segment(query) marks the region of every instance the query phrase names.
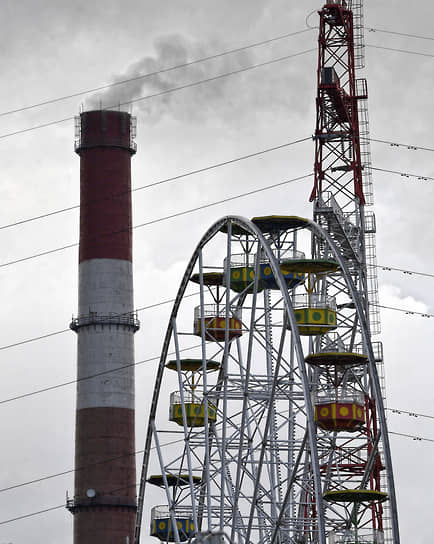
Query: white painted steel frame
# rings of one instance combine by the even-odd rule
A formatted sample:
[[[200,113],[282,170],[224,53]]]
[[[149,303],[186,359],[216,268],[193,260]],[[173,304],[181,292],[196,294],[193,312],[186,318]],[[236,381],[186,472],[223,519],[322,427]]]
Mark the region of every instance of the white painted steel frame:
[[[303,399],[297,399],[302,406],[306,420],[305,424],[308,435],[308,441],[300,439],[299,444],[303,446],[308,445],[308,457],[312,472],[313,489],[309,488],[309,494],[313,494],[318,510],[318,517],[313,520],[320,544],[326,544],[325,530],[322,512],[322,495],[316,450],[316,440],[313,409],[311,404],[308,379],[301,342],[298,332],[297,325],[289,293],[279,265],[262,232],[249,220],[239,217],[227,217],[218,221],[207,231],[198,245],[188,265],[180,286],[171,315],[162,350],[150,411],[138,502],[138,511],[135,538],[135,542],[139,543],[144,501],[144,496],[157,406],[161,391],[161,385],[168,351],[173,332],[173,326],[185,291],[197,261],[201,261],[202,248],[225,226],[228,230],[228,255],[230,259],[230,235],[231,225],[242,228],[257,240],[258,245],[268,261],[282,298],[287,319],[290,327],[301,380],[300,387]],[[261,514],[261,508],[257,506],[259,491],[266,495],[267,490],[261,487],[261,471],[273,469],[266,441],[262,440],[259,462],[255,458],[250,458],[251,474],[254,482],[253,497],[249,496],[251,507],[247,527],[236,536],[239,542],[251,542],[250,535],[255,528],[264,537],[268,531],[270,537],[275,528],[268,523],[265,513]],[[214,441],[220,456],[221,468],[219,522],[220,530],[227,516],[224,506],[224,493],[230,491],[232,483],[225,468],[227,461],[223,461],[224,443],[232,437],[227,435],[230,419],[228,416],[223,424],[224,432],[220,443],[216,435],[206,440],[207,446]],[[254,415],[244,409],[242,417],[243,424],[248,430],[249,436],[253,436],[252,426],[257,426],[258,422]],[[273,418],[273,400],[271,400],[266,411],[266,423],[262,432],[264,437],[268,434]],[[273,399],[276,392],[281,354],[275,364],[270,398]],[[235,489],[232,513],[242,518],[236,503],[243,494],[242,485]],[[223,362],[223,378],[229,355],[228,318],[225,333],[226,338]],[[202,262],[199,271],[201,287],[200,293],[201,305],[203,305],[203,281]],[[204,467],[207,492],[210,486],[209,477],[210,467]],[[252,527],[256,508],[259,512],[258,517],[259,524],[257,528]],[[238,459],[236,479],[240,480],[243,470]],[[231,302],[229,288],[226,294],[226,312]],[[228,389],[223,397],[223,415],[229,394]],[[284,326],[279,351],[281,352],[286,333]],[[205,454],[204,466],[209,463],[210,451]],[[275,509],[275,518],[282,520],[284,516],[278,514]],[[202,345],[204,342],[204,322],[202,322]],[[239,302],[242,306],[243,297],[238,295]],[[207,500],[208,514],[210,509],[214,511]],[[251,338],[248,359],[251,358]],[[252,419],[247,422],[247,412]],[[291,482],[296,480],[293,473]],[[225,284],[229,285],[229,275]],[[223,388],[227,385],[223,379]],[[248,380],[244,387],[248,388]],[[205,419],[208,411],[205,409]],[[205,370],[205,359],[203,363]]]
[[[208,425],[205,425],[205,454],[202,460],[204,484],[199,495],[198,516],[203,519],[206,503],[207,531],[217,528],[211,521],[216,512],[210,501],[211,491],[211,469],[213,465],[213,450],[217,452],[220,462],[219,468],[221,477],[218,515],[218,529],[222,532],[229,518],[234,520],[231,536],[233,542],[249,543],[254,528],[261,537],[261,542],[279,543],[279,527],[283,527],[286,515],[293,516],[295,512],[293,503],[288,514],[287,508],[293,498],[293,487],[303,456],[307,482],[314,481],[314,499],[317,507],[318,543],[326,543],[326,527],[322,502],[322,483],[327,489],[327,481],[321,481],[318,462],[317,441],[310,395],[310,385],[306,371],[301,343],[293,310],[289,293],[274,255],[263,235],[253,223],[240,217],[225,217],[214,224],[206,233],[198,245],[188,265],[180,286],[172,312],[162,351],[151,405],[139,495],[135,543],[139,543],[145,491],[151,444],[155,426],[156,409],[161,392],[162,379],[171,338],[176,334],[176,317],[188,283],[195,266],[199,261],[200,303],[204,308],[204,292],[202,250],[223,227],[228,228],[227,253],[230,258],[231,226],[241,227],[256,238],[258,247],[265,253],[283,298],[287,319],[292,331],[291,338],[299,367],[303,397],[302,401],[308,423],[303,441],[288,440],[288,459],[293,458],[294,468],[289,478],[283,502],[279,491],[279,506],[276,505],[276,494],[272,495],[274,515],[271,526],[264,510],[261,515],[260,493],[267,494],[261,486],[261,472],[267,469],[274,472],[277,448],[276,443],[269,456],[264,439],[258,459],[250,458],[250,464],[241,465],[241,455],[246,428],[248,436],[252,436],[251,426],[258,423],[255,413],[249,406],[248,391],[252,376],[250,372],[253,338],[253,324],[257,302],[257,272],[255,276],[249,339],[245,364],[244,385],[242,396],[241,432],[231,430],[227,409],[227,401],[234,393],[228,389],[227,379],[223,381],[224,394],[223,398],[224,432],[220,441],[217,435],[210,436]],[[331,237],[319,226],[311,221],[306,220],[307,228],[317,237],[326,241],[333,256],[340,265],[343,277],[354,303],[369,361],[369,372],[374,397],[376,401],[382,441],[382,448],[387,474],[394,543],[399,544],[396,501],[389,442],[382,396],[363,303],[354,284],[345,259],[340,254]],[[281,350],[284,342],[286,327],[283,327],[274,373],[265,426],[261,428],[262,436],[269,436],[270,426],[277,424],[273,404],[277,398],[276,390],[279,366],[282,360]],[[254,482],[253,494],[249,495],[251,503],[247,524],[243,524],[243,516],[239,509],[239,501],[246,496],[241,484],[247,469]],[[206,424],[208,416],[208,388],[206,380],[205,331],[204,311],[202,315],[202,365]],[[225,467],[235,458],[225,446],[236,436],[240,437],[237,445],[238,461],[234,483]],[[230,353],[229,336],[229,320],[226,318],[225,343],[222,374],[224,378]],[[228,518],[228,512],[224,505],[225,493],[230,496],[232,507]],[[228,288],[225,301],[227,314],[234,301],[230,299]],[[187,445],[191,434],[185,426],[185,410],[183,415],[185,440]],[[235,297],[241,307],[245,298],[242,294]],[[190,491],[194,490],[191,474],[189,474]],[[252,527],[256,515],[259,524],[256,528]],[[179,348],[177,348],[177,365],[179,370]],[[239,340],[232,343],[240,350]],[[277,490],[283,483],[279,481],[275,483]],[[265,331],[265,350],[267,346],[267,331]],[[241,525],[237,531],[235,520]],[[257,258],[256,273],[260,264]],[[201,529],[201,519],[196,528]],[[162,463],[162,470],[168,467]],[[229,276],[225,283],[229,286]],[[291,408],[297,407],[295,401]]]

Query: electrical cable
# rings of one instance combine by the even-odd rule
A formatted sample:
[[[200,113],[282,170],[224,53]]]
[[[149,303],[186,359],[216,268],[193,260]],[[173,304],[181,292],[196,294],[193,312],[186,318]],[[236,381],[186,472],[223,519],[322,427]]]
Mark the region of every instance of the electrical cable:
[[[12,518],[6,520],[0,521],[0,525],[4,525],[16,521],[24,519],[52,511],[62,508],[65,508],[66,504],[61,504],[63,505],[59,505],[34,512],[26,514]],[[161,447],[164,447],[182,442],[184,442],[184,438],[175,440],[162,444]],[[113,493],[127,489],[131,487],[136,487],[141,484],[138,482],[132,486],[128,486],[112,490],[108,494]],[[75,472],[76,469],[73,469],[69,472]],[[155,446],[152,446],[151,449],[155,449]],[[132,455],[131,453],[127,455]],[[21,485],[26,485],[25,483]]]
[[[387,34],[413,38],[425,40],[434,41],[434,37],[431,37],[414,34],[406,33],[399,32],[376,28],[372,27],[364,26],[364,29],[370,32],[377,33],[383,33]],[[305,25],[308,30],[318,29],[318,26],[311,26],[308,21],[311,16],[318,11],[314,10],[308,14],[305,19]]]
[[[424,313],[426,312],[420,312],[393,307],[383,305],[379,304],[371,304],[374,306],[385,309],[396,311],[398,311],[407,315],[417,315],[425,318],[429,318],[434,317],[434,314]]]
[[[366,47],[383,50],[398,52],[416,55],[426,57],[434,58],[434,54],[425,53],[421,52],[413,51],[404,49],[394,48],[384,46],[374,45],[367,44]]]
[[[373,142],[388,144],[392,147],[404,147],[408,149],[409,150],[422,150],[427,151],[434,152],[434,148],[423,147],[419,146],[414,146],[414,145],[398,143],[390,141],[371,138],[363,138],[363,140],[367,140]]]
[[[287,55],[245,67],[218,75],[164,90],[109,106],[107,109],[120,107],[136,103],[142,101],[166,95],[170,93],[201,85],[205,83],[209,83],[220,79],[243,73],[247,71],[281,62],[293,58],[312,52],[316,51],[316,49],[309,49],[293,54]],[[2,139],[36,130],[68,121],[73,120],[76,116],[70,116],[65,118],[48,122],[8,133],[0,134],[0,139]]]
[[[78,381],[83,381],[111,373],[130,366],[136,366],[157,360],[159,356],[157,356],[126,365],[123,365],[117,368],[103,371],[89,376],[57,384],[12,397],[6,399],[0,400],[0,405],[8,403],[25,398],[78,383]],[[377,307],[401,312],[410,315],[417,315],[429,318],[434,316],[434,314],[430,314],[402,309],[402,308],[391,307],[379,304],[375,304]],[[0,350],[3,350],[35,341],[50,336],[50,334],[39,337],[36,337],[12,344],[0,347]],[[142,310],[158,306],[175,301],[175,299],[171,299],[166,301],[142,308]],[[185,349],[181,351],[185,351],[199,347],[199,344]],[[194,293],[184,296],[184,298],[195,296],[199,293]],[[69,331],[69,329],[65,329],[63,332]]]
[[[250,70],[280,62],[315,51],[317,50],[312,48],[294,54],[288,55],[239,69],[208,78],[169,89],[113,105],[107,108],[118,107],[128,105],[141,101],[162,96],[177,91],[197,86],[202,84],[211,82],[226,77],[242,73]],[[63,123],[75,119],[74,115],[64,118],[36,125],[8,133],[0,134],[0,139],[6,138],[36,130]],[[427,57],[434,57],[434,54],[430,54],[402,49],[367,44],[366,47],[374,48],[417,55]],[[311,30],[310,28],[305,31]]]
[[[141,186],[137,187],[131,189],[131,193],[157,186],[211,170],[247,159],[257,157],[270,152],[283,149],[296,144],[311,140],[310,137],[300,139],[296,140],[254,152],[231,159],[193,170]],[[76,204],[49,212],[0,226],[0,230],[3,230],[45,218],[60,214],[80,208],[80,204]],[[124,192],[81,204],[85,206],[95,202],[107,200],[121,196],[126,193]]]
[[[404,437],[411,438],[416,441],[421,441],[434,442],[434,439],[427,438],[423,437],[401,433],[390,431],[389,430],[388,434],[393,435]]]
[[[371,170],[399,175],[402,177],[409,178],[414,178],[420,181],[434,181],[434,177],[427,176],[423,176],[416,174],[409,173],[398,171],[386,169],[375,167],[371,167],[370,166]]]
[[[170,215],[133,226],[132,229],[136,229],[192,213],[224,203],[248,196],[310,177],[312,173],[284,181],[224,199],[179,212]],[[139,190],[149,187],[165,183],[203,171],[239,161],[249,157],[260,155],[269,151],[269,149],[242,157],[193,171],[189,173],[183,174],[134,189]],[[67,245],[55,248],[21,258],[6,262],[0,264],[0,268],[2,268],[47,255],[73,248],[78,246],[78,241]],[[372,170],[395,174],[408,178],[412,177],[422,181],[434,181],[432,177],[373,167],[370,167]],[[28,219],[6,225],[0,228],[6,228],[10,226],[15,226],[24,222],[30,221],[55,214],[71,208],[70,207],[33,218]],[[309,138],[306,138],[272,148],[270,150],[278,149],[295,143],[299,143],[307,140]],[[119,232],[111,232],[106,235],[113,235]]]
[[[0,351],[15,347],[36,341],[71,331],[69,328],[38,336],[34,337],[7,345],[0,346]],[[173,303],[176,299],[169,299],[167,300],[158,302],[150,305],[137,308],[133,311],[136,313],[146,310],[158,307],[166,304]],[[192,293],[194,294],[184,295],[184,299],[193,296],[194,296],[198,293]],[[131,315],[131,311],[120,315]]]
[[[38,483],[80,471],[84,469],[103,464],[110,463],[117,460],[132,456],[136,456],[144,452],[144,450],[137,450],[137,451],[119,456],[105,459],[85,465],[84,466],[66,470],[60,472],[37,478],[16,484],[10,485],[6,487],[0,489],[0,493],[2,493],[37,483]]]
[[[10,344],[0,346],[0,351],[23,345],[64,333],[69,332],[69,328],[30,338]],[[417,275],[427,277],[434,278],[434,274],[413,271],[382,265],[375,265],[375,267],[385,271],[398,271],[408,275]],[[176,299],[170,299],[163,301],[135,309],[135,312],[139,312],[145,310],[150,309],[170,303],[174,302]],[[384,306],[384,308],[408,313],[409,311],[404,309],[388,307]],[[418,314],[424,317],[428,314],[420,313]],[[198,293],[193,293],[195,294],[185,296],[193,296]],[[411,312],[417,314],[419,312]]]
[[[0,400],[0,405],[4,404],[46,392],[82,382],[104,375],[110,374],[131,367],[136,367],[142,364],[154,361],[159,359],[159,356],[152,357],[142,360],[117,367],[113,369],[105,370],[91,375],[46,387],[41,389],[19,395],[6,399]],[[195,345],[179,350],[183,352],[198,348],[201,345]],[[167,355],[175,355],[175,352],[172,352]]]
[[[310,140],[310,137],[300,139],[271,147],[260,151],[251,153],[194,170],[131,189],[131,192],[135,192],[181,179],[193,175],[228,165],[247,159],[256,157],[277,150]],[[57,215],[80,208],[80,204],[76,204],[49,212],[0,226],[0,230],[3,230],[31,222]],[[434,178],[390,170],[371,167],[371,169],[380,171],[398,174],[404,177],[414,177],[420,180],[432,180]],[[404,146],[408,149],[414,150],[419,149],[429,151],[434,151],[434,149],[407,145],[381,140],[369,139],[372,141],[389,144],[392,146]],[[124,192],[102,198],[97,201],[101,201],[121,196]],[[86,206],[92,202],[81,204]]]
[[[129,78],[87,89],[51,99],[47,99],[43,101],[11,110],[0,112],[1,117],[21,112],[62,101],[111,88],[158,75],[197,64],[254,48],[308,32],[318,27],[311,27],[308,23],[308,18],[317,10],[313,10],[306,18],[305,23],[307,28],[302,30],[289,33],[235,48],[196,59],[181,64],[175,65],[150,72],[131,78]],[[429,37],[418,35],[404,33],[371,27],[364,27],[370,32],[376,32],[420,39],[434,41],[434,37]]]
[[[311,139],[310,136],[302,139],[297,140],[241,156],[204,167],[174,176],[148,184],[131,189],[131,192],[134,192],[153,187],[177,180],[186,177],[214,169],[223,166],[235,163],[246,159],[256,157],[269,152],[282,149],[286,147],[307,141]],[[80,208],[80,204],[76,204],[49,212],[0,226],[0,230],[4,230],[10,228],[70,211]],[[407,149],[416,150],[434,151],[432,148],[413,146],[406,144],[400,144],[393,142],[382,140],[377,140],[370,138],[370,141],[383,143],[398,147],[404,145]],[[421,180],[434,179],[422,176],[389,170],[372,168],[380,171],[399,174],[404,177],[416,177]],[[102,198],[97,201],[101,201],[121,196],[124,192]],[[81,205],[87,205],[91,203],[85,203]]]
[[[62,508],[66,508],[64,504],[44,509],[5,520],[0,521],[0,525],[4,525],[10,523],[52,511]],[[82,469],[73,469],[56,474],[55,474],[35,480],[22,483],[0,491],[0,492],[19,487],[21,487],[35,483],[71,473]],[[434,439],[407,434],[389,431],[388,435],[392,435],[410,438],[416,441],[434,442]],[[172,441],[168,443],[162,444],[162,447],[179,443],[184,441],[184,438]],[[142,453],[143,449],[138,451],[128,455],[134,455]],[[125,489],[125,487],[123,488],[111,491],[111,493]],[[140,483],[136,483],[134,487],[138,486]],[[110,461],[101,461],[105,463]],[[151,449],[155,449],[154,445]]]
[[[394,408],[384,408],[387,410],[395,414],[402,415],[400,414],[405,414],[415,418],[422,417],[420,418],[433,419],[434,421],[434,416],[413,412],[398,409]]]
[[[9,115],[25,111],[39,107],[55,103],[73,98],[100,91],[117,86],[144,79],[179,69],[187,67],[203,62],[223,57],[231,54],[240,52],[288,38],[297,35],[308,32],[312,29],[307,28],[302,30],[278,36],[254,43],[204,57],[169,67],[163,68],[134,77],[102,85],[85,90],[43,101],[8,111],[0,112],[0,117]]]
[[[434,278],[434,274],[425,273],[402,269],[383,265],[378,265],[378,263],[375,267],[385,271],[398,271],[404,273],[402,274],[411,275],[415,275],[427,277]]]
[[[210,208],[214,206],[263,192],[267,190],[279,187],[311,177],[314,174],[310,173],[297,177],[279,182],[230,197],[192,208],[179,212],[178,212],[133,226],[132,229],[136,229],[151,225],[206,209]],[[78,242],[69,244],[48,250],[18,259],[0,264],[0,268],[2,268],[39,257],[63,251],[67,249],[73,248],[78,246]],[[116,231],[105,234],[107,237],[124,231]]]
[[[364,26],[365,30],[369,31],[370,32],[377,32],[395,35],[406,37],[408,37],[425,40],[434,41],[434,37],[429,37],[420,35],[405,33],[376,28]]]

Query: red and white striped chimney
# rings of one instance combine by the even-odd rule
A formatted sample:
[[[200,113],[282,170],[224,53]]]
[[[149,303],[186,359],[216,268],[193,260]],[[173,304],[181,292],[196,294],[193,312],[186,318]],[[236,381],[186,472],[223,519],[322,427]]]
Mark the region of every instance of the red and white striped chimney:
[[[80,158],[80,237],[79,260],[79,316],[72,320],[71,327],[78,335],[78,373],[75,454],[75,482],[74,499],[67,502],[74,516],[74,544],[123,544],[133,542],[136,506],[136,486],[134,416],[134,334],[139,328],[133,305],[131,181],[131,156],[136,152],[131,115],[125,112],[100,110],[83,112],[77,120],[78,138],[74,147]]]

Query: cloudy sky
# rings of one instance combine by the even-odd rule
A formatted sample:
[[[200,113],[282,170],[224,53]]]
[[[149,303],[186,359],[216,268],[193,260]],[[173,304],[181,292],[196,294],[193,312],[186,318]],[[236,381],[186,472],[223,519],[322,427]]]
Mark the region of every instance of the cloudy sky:
[[[154,182],[310,136],[315,122],[316,52],[315,30],[126,85],[0,116],[1,227],[78,204],[79,196],[79,159],[74,153],[74,114],[99,103],[106,107],[270,60],[305,52],[300,55],[194,87],[134,102],[132,111],[137,117],[137,154],[133,160],[133,187],[138,188]],[[3,0],[0,38],[2,58],[1,112],[8,112],[214,54],[306,29],[306,17],[314,27],[321,2],[280,0],[177,0],[105,1]],[[430,0],[420,0],[414,10],[403,0],[366,0],[365,12],[366,34],[366,68],[362,75],[368,78],[371,138],[432,149],[434,41],[394,33],[431,37],[434,9]],[[77,246],[10,265],[14,261],[78,242],[78,210],[74,210],[0,230],[2,311],[0,315],[1,347],[66,329],[77,306]],[[247,216],[278,214],[311,216],[311,180],[303,180],[134,230],[135,298],[137,308],[172,299],[196,242],[212,222],[227,213]],[[412,177],[374,171],[378,261],[381,265],[430,274],[434,272],[432,205],[434,182],[416,177],[434,177],[433,152],[372,142],[373,167],[417,175]],[[1,489],[73,468],[75,389],[74,384],[0,405],[0,485]],[[314,143],[309,141],[134,193],[134,223],[138,225],[312,172]],[[434,372],[431,353],[434,319],[382,309],[388,407],[434,416],[431,403]],[[75,379],[76,339],[71,331],[1,350],[0,401]],[[431,516],[434,506],[433,443],[391,435],[403,543],[427,544],[432,542]],[[0,522],[64,504],[66,491],[73,492],[72,474],[0,492]],[[72,517],[63,507],[35,516],[0,525],[0,543],[63,544],[72,543]],[[379,270],[381,305],[434,314],[434,278]],[[136,357],[138,361],[158,356],[171,305],[166,305],[139,313],[143,328],[136,336]],[[155,365],[151,362],[137,366],[137,448],[141,449]],[[391,431],[434,439],[433,419],[388,413]],[[27,129],[62,120],[44,128]]]

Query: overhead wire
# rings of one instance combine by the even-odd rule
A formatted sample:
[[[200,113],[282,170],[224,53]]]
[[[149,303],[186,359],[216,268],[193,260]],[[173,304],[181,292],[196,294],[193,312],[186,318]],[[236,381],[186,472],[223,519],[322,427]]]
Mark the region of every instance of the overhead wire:
[[[227,165],[233,164],[240,161],[255,157],[290,146],[310,140],[312,137],[308,137],[296,140],[237,157],[183,173],[148,184],[130,189],[131,193],[150,188],[201,173]],[[80,204],[73,205],[50,211],[46,213],[5,224],[0,226],[0,230],[4,230],[60,214],[80,208]],[[398,147],[404,145],[407,149],[416,150],[434,151],[434,149],[423,147],[413,146],[382,140],[378,140],[370,138],[370,141],[383,143]],[[411,174],[390,170],[371,167],[374,170],[398,174],[404,177],[414,177],[420,180],[432,180],[433,178],[416,174]],[[90,204],[100,200],[106,200],[121,196],[124,193],[120,193],[82,204],[82,206]]]
[[[410,173],[399,171],[387,169],[375,167],[370,167],[372,171],[376,171],[395,174],[405,178],[414,178],[420,181],[434,181],[434,177],[427,176]]]
[[[407,315],[417,315],[426,318],[430,318],[434,317],[434,314],[427,313],[425,312],[421,312],[405,309],[394,307],[378,304],[371,304],[374,306],[385,309],[396,311],[403,313]]]
[[[394,435],[403,437],[410,438],[416,441],[423,441],[430,442],[434,443],[434,439],[432,439],[424,437],[402,433],[395,432],[391,431],[389,431],[388,434],[390,435]]]
[[[51,474],[30,480],[16,484],[13,484],[3,488],[0,488],[0,493],[2,493],[16,489],[45,481],[70,474],[95,466],[103,464],[107,464],[127,457],[136,456],[144,452],[144,449],[118,456],[105,459],[72,469],[68,469],[63,471]]]
[[[145,73],[134,77],[116,81],[61,96],[48,99],[18,108],[0,112],[1,117],[56,103],[81,96],[105,90],[114,87],[149,78],[158,75],[194,65],[200,63],[237,53],[286,39],[290,37],[309,32],[318,27],[313,27],[308,24],[308,18],[317,10],[313,10],[306,18],[305,23],[307,28],[297,31],[281,35],[223,51],[172,66],[160,68],[154,71]],[[431,37],[388,30],[365,26],[365,30],[369,32],[382,33],[425,40],[434,41],[434,37]]]
[[[224,78],[243,73],[255,69],[281,62],[312,52],[316,51],[316,49],[308,49],[294,54],[290,54],[266,61],[253,64],[249,66],[223,73],[218,75],[181,85],[129,100],[108,106],[108,108],[130,105],[138,102],[166,95],[178,91],[208,83]],[[0,139],[2,139],[47,127],[62,123],[68,121],[73,120],[76,116],[70,116],[61,119],[48,122],[7,133],[0,134]]]
[[[122,365],[113,369],[106,370],[84,377],[63,382],[25,393],[4,399],[0,401],[0,405],[9,403],[18,400],[26,398],[57,389],[76,384],[80,381],[85,381],[103,375],[113,373],[130,366],[134,367],[139,365],[157,360],[159,356],[156,356],[125,365]],[[408,315],[418,315],[422,317],[434,317],[434,314],[430,314],[422,312],[418,312],[405,309],[387,306],[385,305],[375,304],[375,306],[385,309],[392,310],[404,313]],[[51,336],[52,334],[47,334],[0,347],[0,350],[5,350],[14,347],[32,342]],[[175,299],[168,300],[141,308],[140,310],[145,310],[176,301]],[[186,351],[200,347],[198,344],[181,350]],[[199,293],[184,295],[184,298],[195,296]],[[60,332],[68,332],[68,329],[54,333],[55,334],[60,334]]]
[[[408,144],[399,143],[391,141],[386,140],[382,140],[369,137],[370,138],[363,138],[363,140],[368,140],[372,142],[374,142],[386,144],[390,145],[392,147],[404,147],[408,150],[421,150],[425,151],[434,152],[434,148],[425,147]]]
[[[42,101],[26,106],[6,111],[0,112],[0,117],[9,115],[25,111],[47,105],[108,89],[114,87],[145,79],[197,64],[247,50],[279,41],[293,36],[302,34],[310,31],[311,29],[307,28],[301,30],[281,35],[256,42],[203,57],[198,58],[190,61],[149,72],[133,77],[121,80],[65,95]]]
[[[52,511],[67,507],[65,504],[62,504],[26,514],[14,517],[6,520],[0,521],[0,526],[31,517]],[[131,487],[137,487],[141,483],[137,482],[132,486],[128,486],[111,490],[107,493],[113,493],[127,489]],[[184,442],[184,438],[165,443],[160,446],[165,447],[179,443]],[[155,450],[155,445],[150,448]],[[73,469],[69,472],[73,472],[77,469]]]
[[[310,136],[296,140],[240,156],[186,172],[131,189],[131,193],[165,184],[185,178],[194,175],[215,169],[224,166],[236,163],[247,159],[256,157],[300,143],[310,140]],[[80,208],[80,204],[76,204],[32,217],[20,220],[0,226],[0,230],[4,230],[38,220],[60,214]],[[96,199],[89,202],[84,202],[82,206],[89,205],[99,201],[109,200],[121,196],[127,193],[123,192]]]
[[[156,356],[131,363],[118,366],[118,367],[106,370],[76,379],[71,380],[36,390],[5,399],[0,400],[0,405],[26,398],[39,394],[79,383],[104,375],[106,375],[120,371],[130,367],[136,367],[140,365],[158,360],[160,356]],[[201,345],[195,345],[179,350],[183,352],[198,348]],[[175,353],[173,352],[167,355],[175,355]]]
[[[399,409],[387,407],[385,409],[395,414],[401,415],[404,414],[412,417],[419,418],[423,418],[430,419],[434,420],[434,416],[432,415],[423,414],[415,412],[407,411]]]
[[[228,202],[256,194],[311,177],[314,174],[310,173],[293,178],[285,180],[243,193],[198,206],[162,217],[132,226],[133,230],[172,219],[216,206]],[[0,264],[0,268],[2,268],[40,257],[60,252],[78,246],[78,242],[74,242],[66,245],[48,250],[10,261],[6,262]],[[108,232],[105,236],[111,236],[123,231]]]
[[[434,37],[422,36],[422,35],[392,31],[386,29],[382,29],[371,27],[366,26],[363,28],[369,32],[376,32],[394,35],[405,37],[409,37],[419,39],[425,40],[434,41]]]
[[[434,278],[434,274],[427,273],[423,272],[418,272],[411,270],[407,270],[405,269],[388,266],[382,265],[378,265],[378,264],[374,266],[384,271],[398,271],[406,275],[415,275],[427,277]]]
[[[301,176],[273,184],[244,193],[192,208],[184,211],[178,212],[133,226],[132,229],[136,229],[158,223],[205,209],[224,203],[255,194],[291,183],[297,181],[310,177],[314,174],[310,173]],[[260,155],[269,151],[265,150],[239,158],[230,160],[197,170],[153,183],[136,189],[137,190],[165,183],[202,171],[208,170],[226,164],[234,163],[245,158]],[[40,257],[70,249],[78,246],[78,242],[69,244],[17,259],[5,262],[0,264],[0,268],[2,268],[23,262]],[[371,167],[372,170],[395,174],[404,177],[409,178],[413,177],[419,180],[430,181],[434,181],[432,177],[373,167]],[[310,138],[305,138],[293,142],[272,148],[270,150],[278,149],[290,145],[308,140]],[[119,231],[107,233],[106,235],[114,235]],[[48,212],[47,216],[51,215],[56,212]],[[17,223],[10,225],[11,227]],[[6,224],[3,228],[7,228]],[[44,216],[37,216],[39,218]]]
[[[68,328],[46,334],[20,341],[7,345],[0,346],[0,351],[8,349],[47,338],[67,332],[68,332],[72,329]],[[151,309],[170,303],[174,302],[175,299],[169,299],[167,300],[161,301],[147,306],[139,307],[133,311],[137,313],[146,310]],[[190,295],[185,295],[186,298],[194,296],[194,293]],[[128,315],[132,312],[128,312],[124,315]]]
[[[169,93],[189,88],[241,73],[264,66],[284,61],[285,60],[316,51],[315,47],[297,53],[284,56],[259,63],[246,67],[194,82],[175,87],[151,94],[108,106],[109,108],[129,105],[141,101],[165,95]],[[0,139],[6,138],[51,126],[73,120],[76,116],[69,116],[63,118],[36,125],[8,133],[0,134]],[[36,107],[87,93],[93,91],[89,90],[44,101],[40,103],[4,112],[3,115],[15,113]],[[190,62],[193,64],[228,54],[251,47],[255,47],[264,43],[268,43],[290,36],[288,35],[283,35],[251,45],[195,60]],[[434,57],[434,54],[425,53],[411,50],[366,44],[367,47],[410,54],[428,57]],[[173,70],[184,65],[179,65],[158,71],[124,81],[125,83],[167,71]],[[95,88],[95,91],[110,87],[122,83],[123,82],[116,82]],[[308,32],[315,27],[310,27],[296,33]],[[185,63],[187,67],[190,63]]]
[[[427,53],[408,50],[407,49],[395,48],[383,46],[368,44],[365,46],[369,48],[376,49],[390,51],[403,53],[426,57],[434,58],[434,54]]]
[[[57,510],[61,508],[65,508],[66,504],[62,504],[18,516],[1,521],[0,520],[0,525],[3,525],[38,515]],[[81,467],[77,469],[72,469],[30,481],[15,485],[0,491],[1,492],[41,482],[50,479],[71,473],[73,473],[87,467]],[[417,441],[424,441],[433,443],[434,439],[408,434],[389,431],[388,435],[393,435],[408,438]],[[171,441],[161,445],[164,447],[178,443],[183,442],[184,438]],[[135,455],[143,453],[143,449],[138,451],[127,455]],[[111,493],[128,488],[131,486],[127,486],[116,490],[112,490]],[[101,461],[101,463],[109,462],[115,459],[113,459],[106,461]],[[137,487],[140,483],[136,483],[133,487]],[[155,449],[154,445],[151,449]]]

